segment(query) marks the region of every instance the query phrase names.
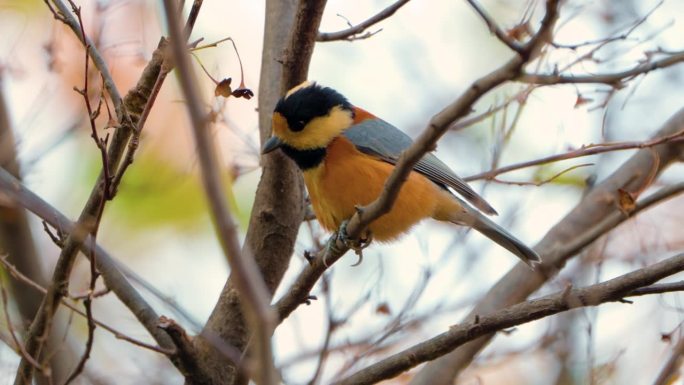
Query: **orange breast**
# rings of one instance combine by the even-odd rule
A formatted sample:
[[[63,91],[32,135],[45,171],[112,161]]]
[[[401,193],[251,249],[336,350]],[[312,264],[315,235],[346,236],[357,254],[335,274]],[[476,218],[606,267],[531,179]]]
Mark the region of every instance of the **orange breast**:
[[[395,166],[359,152],[351,142],[343,137],[338,137],[328,146],[325,161],[318,167],[304,172],[304,177],[313,207],[320,224],[328,230],[335,231],[343,221],[352,217],[355,212],[355,206],[364,206],[375,200],[380,194],[388,177]],[[448,193],[419,173],[412,172],[400,191],[399,195],[391,211],[373,222],[370,227],[375,239],[381,241],[387,241],[398,237],[424,218],[431,217],[444,209],[444,204],[453,205],[455,202]]]

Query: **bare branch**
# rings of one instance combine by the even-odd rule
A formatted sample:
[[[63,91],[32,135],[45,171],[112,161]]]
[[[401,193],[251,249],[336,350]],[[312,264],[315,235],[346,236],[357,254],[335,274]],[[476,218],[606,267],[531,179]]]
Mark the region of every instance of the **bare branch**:
[[[178,15],[173,0],[165,0],[164,3],[170,34],[173,56],[177,66],[177,73],[187,104],[192,123],[204,187],[210,206],[220,243],[230,265],[233,278],[240,295],[256,340],[256,350],[259,363],[259,370],[253,374],[258,384],[268,385],[277,383],[277,376],[273,362],[270,341],[274,326],[275,317],[270,307],[270,295],[251,253],[241,253],[236,223],[229,212],[222,187],[220,169],[215,148],[207,128],[208,119],[203,107],[202,99],[192,70],[190,58],[185,46]]]
[[[165,331],[171,338],[177,348],[177,354],[180,360],[184,363],[185,375],[188,384],[205,384],[210,382],[201,370],[199,370],[197,361],[198,357],[195,352],[190,338],[182,327],[172,320],[162,315],[159,320],[159,328]]]
[[[629,293],[629,297],[636,296],[640,296],[644,295],[657,294],[668,293],[673,292],[684,291],[684,281],[678,281],[669,283],[655,284],[650,286],[637,289]]]
[[[390,17],[400,8],[411,0],[399,0],[363,22],[344,30],[333,32],[319,32],[315,40],[321,42],[326,42],[340,40],[348,40],[348,41],[361,39],[369,37],[375,34],[369,32],[360,36],[365,31],[372,26]]]
[[[391,378],[419,364],[439,357],[465,343],[481,336],[579,307],[596,306],[606,302],[620,300],[634,290],[651,284],[659,280],[684,270],[684,254],[680,254],[655,264],[598,284],[576,289],[566,289],[560,292],[537,299],[528,301],[486,314],[479,314],[464,323],[451,327],[448,331],[396,354],[366,368],[338,382],[339,385],[347,384],[352,385],[372,384],[382,380]]]
[[[563,175],[578,168],[592,166],[595,164],[591,163],[585,163],[583,164],[575,165],[562,170],[558,172],[552,176],[542,180],[534,181],[507,181],[501,180],[497,178],[492,178],[491,180],[498,183],[503,184],[523,186],[536,186],[538,187],[551,182]]]
[[[2,300],[3,310],[5,314],[5,320],[14,347],[19,353],[23,360],[27,361],[35,368],[48,378],[50,378],[50,369],[46,366],[44,367],[36,358],[31,356],[26,350],[25,347],[17,337],[15,333],[8,308],[8,300],[6,291],[4,286],[0,281],[0,291]],[[3,261],[7,256],[2,256]]]
[[[99,105],[96,113],[93,110],[90,102],[89,93],[89,52],[92,47],[87,43],[85,47],[84,64],[84,86],[82,90],[75,90],[83,96],[91,128],[91,136],[100,152],[103,172],[103,182],[102,187],[103,193],[103,197],[95,214],[95,220],[91,227],[90,233],[94,242],[96,242],[98,229],[101,221],[106,201],[112,199],[112,191],[111,187],[112,179],[108,159],[107,148],[109,137],[108,133],[104,140],[98,136],[97,132],[95,119],[99,113]],[[69,384],[79,376],[83,370],[92,350],[95,335],[94,333],[96,325],[93,319],[92,308],[92,299],[90,296],[83,301],[87,319],[88,332],[85,346],[85,350],[75,368],[65,382],[65,385]],[[90,263],[90,295],[94,292],[99,273],[96,268],[95,254],[91,251],[89,255]],[[83,24],[80,7],[76,7],[71,0],[72,10],[76,14],[80,28],[81,40],[86,43],[87,38]],[[101,103],[104,98],[100,98]]]
[[[522,74],[515,79],[517,81],[539,85],[569,84],[592,83],[599,83],[608,85],[619,88],[623,87],[625,81],[630,80],[640,75],[644,75],[655,70],[669,67],[684,61],[684,52],[677,52],[671,54],[665,58],[655,61],[642,63],[631,69],[619,72],[607,74],[583,75],[572,75],[552,74],[548,75],[542,74],[532,74],[526,73]]]

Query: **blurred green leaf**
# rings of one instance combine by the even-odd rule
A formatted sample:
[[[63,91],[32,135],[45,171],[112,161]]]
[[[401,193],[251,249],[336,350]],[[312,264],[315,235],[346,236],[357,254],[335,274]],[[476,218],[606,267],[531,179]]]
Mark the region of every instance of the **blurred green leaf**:
[[[116,197],[107,207],[107,216],[113,217],[117,220],[125,220],[131,227],[178,226],[186,228],[199,225],[208,213],[208,207],[198,174],[185,172],[176,165],[164,161],[153,153],[147,152],[141,152],[126,172]],[[232,191],[232,183],[229,178],[224,178],[226,195],[233,215],[239,219],[241,210],[237,209],[236,201]],[[93,173],[99,172],[100,164],[93,162],[94,167]]]

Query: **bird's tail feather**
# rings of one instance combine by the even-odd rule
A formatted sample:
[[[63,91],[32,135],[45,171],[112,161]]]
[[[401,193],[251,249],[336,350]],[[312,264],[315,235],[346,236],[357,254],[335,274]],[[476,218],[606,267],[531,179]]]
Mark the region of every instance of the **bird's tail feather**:
[[[485,236],[498,244],[517,256],[525,263],[529,266],[534,269],[535,265],[541,263],[541,258],[536,252],[512,235],[502,227],[480,213],[473,210],[467,210],[470,211],[469,220],[467,224]],[[454,222],[458,224],[464,224],[462,216],[461,218],[455,218]]]

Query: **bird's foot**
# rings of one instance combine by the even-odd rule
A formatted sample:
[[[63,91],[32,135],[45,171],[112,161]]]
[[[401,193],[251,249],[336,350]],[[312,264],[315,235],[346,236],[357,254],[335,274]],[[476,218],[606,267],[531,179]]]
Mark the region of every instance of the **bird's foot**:
[[[350,249],[354,251],[358,258],[357,262],[351,265],[352,267],[357,266],[362,262],[363,258],[363,249],[369,246],[373,239],[372,234],[369,229],[366,231],[365,236],[358,239],[351,239],[348,235],[346,229],[349,221],[343,221],[340,226],[338,232],[338,236],[341,241]]]
[[[324,255],[323,263],[328,268],[328,264],[326,258],[330,253],[339,252],[343,251],[337,248],[337,241],[341,242],[348,248],[354,251],[359,258],[352,266],[357,266],[363,261],[363,249],[369,246],[373,239],[371,231],[367,230],[364,237],[357,239],[351,239],[348,235],[346,229],[349,222],[345,220],[341,224],[337,232],[332,235],[329,240],[326,247],[327,251]]]

